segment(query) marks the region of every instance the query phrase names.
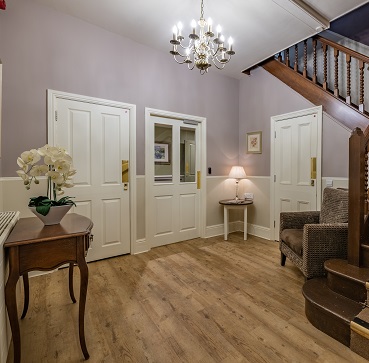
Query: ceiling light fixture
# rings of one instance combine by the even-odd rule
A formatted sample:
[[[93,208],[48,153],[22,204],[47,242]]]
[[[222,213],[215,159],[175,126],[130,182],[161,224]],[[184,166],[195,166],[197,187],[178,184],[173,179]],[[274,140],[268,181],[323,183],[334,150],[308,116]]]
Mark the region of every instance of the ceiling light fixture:
[[[189,42],[188,46],[184,46],[182,42],[184,39],[182,32],[183,27],[180,21],[173,29],[173,39],[169,41],[173,45],[173,49],[170,52],[173,56],[176,62],[180,64],[186,64],[191,71],[195,66],[199,69],[201,74],[207,73],[212,64],[219,69],[223,69],[226,63],[230,62],[231,56],[235,54],[233,50],[233,40],[230,36],[228,40],[228,50],[224,45],[224,41],[225,39],[221,32],[221,27],[218,25],[216,29],[217,34],[215,38],[212,29],[212,20],[210,17],[206,22],[204,18],[203,0],[201,0],[201,15],[198,24],[200,28],[198,33],[196,33],[197,22],[193,19],[191,23],[192,31],[189,35]],[[186,53],[182,55],[179,51],[179,46]]]

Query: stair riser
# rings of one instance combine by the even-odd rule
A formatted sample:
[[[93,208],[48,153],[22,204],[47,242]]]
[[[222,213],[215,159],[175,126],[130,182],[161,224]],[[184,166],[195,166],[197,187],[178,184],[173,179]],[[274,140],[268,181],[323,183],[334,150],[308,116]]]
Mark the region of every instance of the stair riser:
[[[349,347],[350,345],[350,327],[349,322],[347,322],[330,313],[330,311],[324,310],[319,306],[314,305],[314,303],[306,299],[305,300],[305,312],[306,316],[311,324],[321,331]]]
[[[362,263],[363,267],[365,267],[369,268],[369,249],[367,248],[363,248],[363,246],[361,250],[362,258]]]
[[[362,282],[358,282],[354,280],[351,280],[348,276],[335,274],[331,272],[328,272],[327,277],[327,284],[330,289],[335,292],[352,300],[359,302],[365,302],[367,298],[367,291],[365,286]]]

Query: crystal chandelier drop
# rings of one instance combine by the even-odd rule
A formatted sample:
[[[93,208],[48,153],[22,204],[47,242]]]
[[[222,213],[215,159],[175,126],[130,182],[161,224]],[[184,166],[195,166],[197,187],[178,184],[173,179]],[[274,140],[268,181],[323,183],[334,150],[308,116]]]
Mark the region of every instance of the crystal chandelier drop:
[[[232,47],[233,45],[233,40],[230,36],[228,40],[228,50],[224,45],[225,38],[221,33],[221,27],[218,25],[216,29],[217,34],[214,39],[215,34],[212,31],[212,20],[210,17],[206,22],[204,18],[203,0],[201,0],[201,15],[198,24],[200,27],[198,34],[196,31],[197,22],[193,19],[191,24],[192,32],[189,36],[189,42],[188,46],[184,46],[181,42],[185,39],[182,34],[182,23],[178,22],[177,26],[173,26],[173,38],[170,42],[174,48],[170,52],[173,56],[176,62],[180,64],[186,64],[191,71],[195,66],[199,69],[201,74],[207,73],[212,64],[219,69],[223,69],[226,63],[230,62],[231,56],[235,54]],[[184,55],[178,50],[184,50]]]

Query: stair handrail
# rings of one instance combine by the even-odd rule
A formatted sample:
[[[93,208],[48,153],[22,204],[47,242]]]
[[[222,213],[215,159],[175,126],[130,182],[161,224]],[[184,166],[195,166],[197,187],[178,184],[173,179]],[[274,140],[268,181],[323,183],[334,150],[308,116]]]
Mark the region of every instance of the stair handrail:
[[[318,40],[322,43],[324,43],[342,52],[351,56],[352,57],[362,61],[365,63],[369,64],[369,57],[363,54],[351,49],[333,41],[326,38],[320,35],[316,35],[312,38],[314,39],[314,38]]]
[[[365,111],[364,102],[364,74],[365,64],[369,66],[369,57],[356,51],[328,39],[320,35],[316,35],[280,52],[275,56],[277,60],[304,77],[304,78],[312,81],[315,85],[332,94],[337,98],[344,102],[358,111],[367,118],[369,114]],[[357,105],[352,102],[351,91],[351,75],[352,71],[351,67],[352,59],[356,59],[358,63],[359,78],[358,83],[358,103]],[[346,74],[346,95],[344,97],[339,89],[339,54],[341,53],[345,55],[344,61],[346,70],[342,75]],[[320,73],[323,77],[323,81],[319,84],[318,79],[318,73],[317,50],[318,42],[321,44],[323,53],[323,68]],[[308,42],[312,41],[312,75],[308,75],[308,57],[311,57],[308,51]],[[333,48],[334,62],[332,73],[328,66],[328,52],[329,48]],[[333,80],[333,84],[328,88],[328,75],[332,75]],[[303,54],[301,58],[299,57],[300,53],[299,46],[302,42],[303,46]],[[294,55],[294,60],[292,65],[290,61],[290,50]],[[242,71],[246,74],[250,74],[252,68]],[[302,61],[302,66],[300,63],[300,58]]]

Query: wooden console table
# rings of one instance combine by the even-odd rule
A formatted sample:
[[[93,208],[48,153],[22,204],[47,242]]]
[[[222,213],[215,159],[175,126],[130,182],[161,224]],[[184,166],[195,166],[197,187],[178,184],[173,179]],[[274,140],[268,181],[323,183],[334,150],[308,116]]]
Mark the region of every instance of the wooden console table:
[[[25,317],[28,309],[29,299],[29,291],[28,272],[35,270],[52,270],[64,264],[69,263],[69,290],[72,301],[76,303],[73,290],[73,267],[76,263],[80,270],[81,281],[80,286],[79,317],[79,338],[82,351],[85,359],[89,358],[85,340],[84,325],[84,318],[88,279],[88,268],[85,259],[89,246],[93,224],[91,220],[78,214],[67,214],[59,225],[46,226],[37,218],[23,218],[19,220],[5,242],[4,247],[9,256],[9,275],[5,289],[5,300],[11,328],[14,350],[14,363],[21,363],[21,343],[16,298],[16,285],[19,277],[23,276],[25,296],[23,312],[21,318]]]

